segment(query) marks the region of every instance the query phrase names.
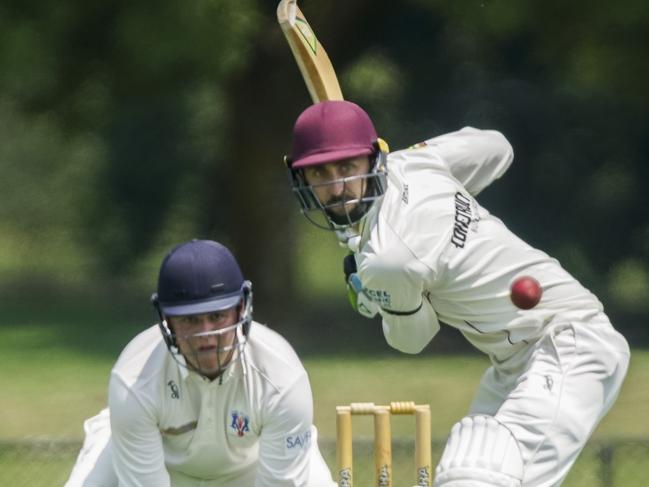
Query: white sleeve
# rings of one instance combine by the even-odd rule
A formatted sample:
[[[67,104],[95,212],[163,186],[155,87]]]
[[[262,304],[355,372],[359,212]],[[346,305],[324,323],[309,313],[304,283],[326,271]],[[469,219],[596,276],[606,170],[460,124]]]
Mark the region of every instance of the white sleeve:
[[[109,406],[110,410],[114,468],[118,478],[120,487],[170,487],[170,480],[164,462],[164,455],[161,435],[157,426],[157,421],[137,398],[123,383],[119,377],[113,374],[110,379],[109,390]]]
[[[426,298],[424,298],[421,306],[414,314],[402,315],[396,314],[381,310],[383,332],[387,342],[390,346],[402,352],[414,354],[421,352],[437,333],[440,328],[436,313]]]
[[[383,321],[383,333],[389,345],[405,353],[419,353],[432,339],[440,329],[436,313],[424,295],[424,277],[429,269],[403,246],[392,249],[389,259],[385,258],[365,261],[359,270],[365,291],[380,307],[380,311]]]
[[[423,143],[436,153],[444,162],[453,176],[464,186],[471,195],[475,196],[506,172],[513,160],[513,148],[507,140],[500,132],[492,130],[481,130],[470,127],[466,127],[460,130],[427,140]]]
[[[317,448],[316,440],[312,432],[313,412],[312,393],[306,372],[304,372],[290,387],[274,397],[264,410],[263,423],[260,440],[259,453],[259,460],[256,478],[255,487],[290,487],[307,486],[309,481],[311,453],[311,448]]]

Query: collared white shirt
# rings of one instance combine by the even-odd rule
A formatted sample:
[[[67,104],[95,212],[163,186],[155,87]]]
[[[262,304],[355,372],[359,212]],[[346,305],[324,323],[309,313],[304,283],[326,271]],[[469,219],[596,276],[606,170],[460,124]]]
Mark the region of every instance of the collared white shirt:
[[[152,327],[135,337],[122,353],[112,371],[109,389],[109,402],[114,465],[121,486],[164,487],[169,485],[278,487],[287,486],[331,485],[330,472],[317,473],[326,477],[314,480],[310,465],[313,454],[319,455],[316,430],[312,423],[312,395],[307,374],[291,346],[277,333],[258,323],[253,323],[243,356],[228,367],[222,380],[210,381],[178,364],[167,349],[157,326]]]
[[[419,353],[438,332],[440,321],[459,329],[472,344],[496,360],[502,360],[541,335],[544,328],[558,316],[584,318],[602,311],[602,306],[595,296],[581,285],[552,258],[518,238],[497,218],[480,205],[474,197],[507,170],[513,159],[513,150],[501,133],[467,128],[428,140],[411,148],[391,153],[388,158],[388,187],[382,201],[372,209],[364,225],[356,258],[359,276],[367,293],[380,305],[384,334],[390,346],[409,353]],[[540,303],[531,310],[517,309],[510,300],[510,285],[521,275],[530,275],[540,282],[544,292]]]

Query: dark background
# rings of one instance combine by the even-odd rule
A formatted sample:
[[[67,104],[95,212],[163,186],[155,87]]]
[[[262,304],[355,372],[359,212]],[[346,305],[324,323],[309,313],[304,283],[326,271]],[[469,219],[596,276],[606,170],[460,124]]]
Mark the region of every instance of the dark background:
[[[25,314],[38,323],[65,314],[65,323],[57,322],[62,345],[114,354],[134,333],[155,319],[148,305],[160,260],[173,244],[196,237],[217,239],[233,249],[247,277],[254,282],[256,317],[283,332],[300,352],[389,353],[380,333],[380,323],[356,317],[348,307],[337,254],[333,262],[322,254],[337,243],[332,235],[312,233],[290,193],[281,157],[289,150],[291,124],[311,101],[276,19],[274,2],[256,0],[169,2],[6,0],[0,4],[0,318],[0,325]],[[642,0],[600,1],[429,1],[305,0],[299,4],[336,67],[345,97],[364,106],[393,150],[466,125],[501,130],[515,147],[515,163],[504,177],[480,195],[480,202],[524,239],[552,255],[601,298],[614,323],[637,348],[649,344],[649,196],[645,186],[649,178],[649,62],[649,4]],[[446,329],[426,351],[433,353],[467,350],[456,334]]]

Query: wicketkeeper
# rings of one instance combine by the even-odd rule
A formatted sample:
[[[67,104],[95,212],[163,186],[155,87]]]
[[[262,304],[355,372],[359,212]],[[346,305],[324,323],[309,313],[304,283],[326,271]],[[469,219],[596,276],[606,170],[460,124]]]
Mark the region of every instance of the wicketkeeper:
[[[112,370],[109,386],[109,408],[85,422],[86,439],[66,487],[280,487],[332,487],[333,481],[317,445],[317,431],[313,424],[312,394],[307,374],[291,346],[276,332],[252,320],[252,284],[245,280],[235,259],[227,247],[212,241],[194,240],[175,247],[165,258],[160,268],[157,291],[152,300],[161,321],[135,337],[126,347]]]
[[[327,101],[307,107],[294,124],[291,156],[285,158],[292,178],[293,189],[305,216],[318,225],[334,232],[351,253],[344,261],[345,275],[353,306],[366,317],[381,316],[384,336],[391,346],[406,353],[418,353],[431,341],[443,323],[459,330],[471,344],[489,356],[492,364],[484,374],[468,414],[453,427],[436,472],[436,486],[555,486],[561,483],[594,429],[615,401],[626,373],[630,350],[624,338],[613,328],[599,300],[548,255],[525,243],[477,202],[476,195],[507,171],[513,159],[512,147],[500,132],[467,127],[392,153],[378,136],[368,114],[358,106],[346,101]],[[540,302],[531,309],[518,309],[510,298],[510,285],[522,275],[538,280],[543,291]]]

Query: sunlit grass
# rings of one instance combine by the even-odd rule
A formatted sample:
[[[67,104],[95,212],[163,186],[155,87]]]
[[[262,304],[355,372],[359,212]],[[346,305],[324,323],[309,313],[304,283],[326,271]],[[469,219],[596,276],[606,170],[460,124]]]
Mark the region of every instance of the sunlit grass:
[[[99,411],[106,403],[108,377],[111,366],[126,341],[140,329],[136,325],[120,324],[108,312],[94,317],[80,311],[80,315],[41,322],[38,317],[10,316],[0,328],[0,368],[3,378],[0,406],[4,416],[0,426],[0,485],[59,486],[67,477],[83,434],[83,420]],[[478,355],[460,356],[435,356],[428,353],[421,356],[356,357],[352,356],[311,356],[303,359],[313,388],[315,421],[324,455],[331,468],[335,467],[335,405],[359,401],[386,403],[395,400],[408,400],[430,404],[432,413],[432,432],[436,447],[433,453],[434,464],[441,452],[441,446],[452,425],[465,414],[476,386],[487,363],[486,358]],[[649,352],[635,350],[627,379],[617,403],[595,433],[594,441],[616,438],[649,438],[649,422],[641,419],[649,417]],[[413,418],[393,417],[395,485],[409,485],[412,477],[412,443],[414,436]],[[372,476],[372,423],[370,418],[358,417],[354,423],[356,466],[355,475],[360,485],[368,485]],[[613,460],[610,475],[626,486],[642,486],[644,465],[634,453],[620,450]],[[565,484],[570,487],[585,486],[601,475],[602,463],[596,442],[583,455]],[[34,447],[34,440],[70,440],[72,444],[55,442],[51,448]]]
[[[78,438],[82,436],[81,424],[84,418],[95,413],[105,404],[109,371],[120,350],[126,331],[115,327],[114,355],[100,348],[97,342],[105,341],[111,332],[111,319],[99,324],[89,321],[85,336],[86,348],[82,342],[66,348],[67,338],[53,325],[3,326],[0,330],[0,366],[4,376],[0,404],[5,420],[0,423],[0,438],[21,438],[37,436]],[[314,396],[315,418],[321,437],[335,437],[335,405],[364,401],[386,403],[395,400],[410,400],[431,405],[433,435],[445,437],[453,423],[465,414],[482,373],[488,364],[486,358],[478,355],[437,357],[428,354],[421,356],[359,357],[335,356],[305,358],[304,362],[310,376]],[[635,350],[627,378],[618,402],[596,431],[596,436],[649,436],[649,422],[637,419],[649,417],[649,389],[645,386],[649,381],[649,352]],[[395,435],[410,435],[413,430],[408,418],[398,418],[394,426]],[[369,422],[358,421],[358,435],[371,435]]]

